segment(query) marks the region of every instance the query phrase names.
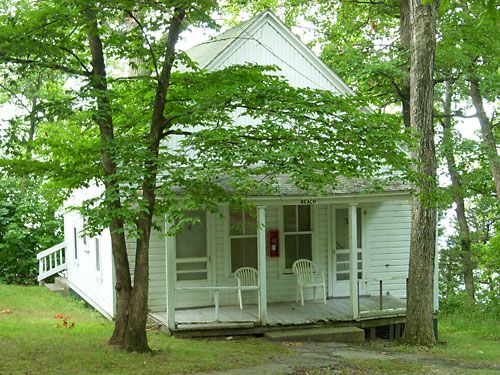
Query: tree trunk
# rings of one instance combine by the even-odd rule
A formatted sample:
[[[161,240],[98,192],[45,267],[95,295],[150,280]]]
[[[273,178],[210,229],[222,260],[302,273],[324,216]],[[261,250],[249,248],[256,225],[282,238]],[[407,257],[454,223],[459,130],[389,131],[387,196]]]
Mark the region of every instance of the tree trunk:
[[[114,141],[114,131],[111,113],[111,104],[107,95],[106,68],[102,43],[94,10],[89,10],[87,14],[88,24],[88,37],[91,54],[93,70],[90,80],[96,98],[97,108],[94,118],[99,127],[100,133],[100,143],[101,155],[105,178],[104,182],[106,199],[111,207],[111,212],[116,212],[122,209],[119,197],[119,187],[114,178],[117,168],[108,147]],[[108,342],[111,345],[123,346],[129,314],[130,293],[132,289],[129,264],[127,255],[123,221],[116,217],[112,217],[110,227],[112,250],[116,280],[115,288],[116,292],[116,311],[114,332]]]
[[[411,126],[410,115],[410,77],[409,79],[410,64],[411,31],[410,18],[410,5],[408,0],[400,0],[400,42],[403,49],[403,52],[406,56],[407,63],[403,68],[403,76],[399,93],[402,105],[402,111],[404,126],[408,128]]]
[[[145,352],[150,350],[147,343],[146,326],[149,283],[149,248],[152,223],[156,202],[156,193],[159,147],[165,130],[169,125],[169,121],[164,116],[166,100],[173,66],[175,59],[175,47],[180,34],[181,26],[186,12],[182,9],[176,9],[170,23],[163,63],[157,86],[150,130],[148,137],[148,157],[146,161],[146,170],[142,190],[143,196],[147,204],[147,210],[139,215],[136,225],[140,234],[137,240],[134,275],[134,285],[130,302],[130,313],[124,346],[129,351]]]
[[[473,272],[473,267],[471,255],[471,241],[469,233],[469,227],[465,212],[465,207],[461,177],[457,170],[453,147],[454,143],[454,138],[452,128],[451,108],[453,89],[451,80],[446,80],[446,91],[444,103],[444,113],[446,117],[442,120],[443,132],[443,139],[444,151],[448,169],[452,184],[452,188],[453,198],[456,206],[455,210],[459,227],[459,231],[461,250],[461,255],[465,288],[467,292],[467,302],[472,305],[475,303],[475,296]]]
[[[500,199],[500,162],[497,147],[493,133],[493,127],[485,112],[482,100],[479,81],[473,78],[470,82],[470,92],[474,107],[475,107],[480,124],[483,143],[486,146],[487,154],[496,189],[497,198]]]
[[[416,187],[416,195],[413,200],[407,305],[407,317],[403,341],[408,344],[429,346],[434,343],[433,320],[434,264],[436,240],[436,165],[433,120],[433,75],[436,29],[436,21],[437,1],[429,1],[424,5],[421,0],[410,0],[411,37],[410,104],[411,110],[411,124],[420,136],[419,142],[415,154],[417,164],[416,168],[420,181]]]

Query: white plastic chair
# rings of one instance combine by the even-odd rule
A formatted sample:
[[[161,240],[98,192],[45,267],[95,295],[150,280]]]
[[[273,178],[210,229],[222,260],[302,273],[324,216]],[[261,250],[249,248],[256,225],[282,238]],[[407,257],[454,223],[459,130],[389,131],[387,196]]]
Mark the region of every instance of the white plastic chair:
[[[313,298],[317,297],[316,296],[316,287],[321,287],[323,290],[323,301],[326,305],[326,288],[325,277],[323,273],[322,273],[320,278],[316,270],[316,266],[314,264],[311,260],[303,259],[299,259],[292,264],[292,268],[293,272],[297,278],[297,283],[296,302],[298,302],[300,291],[301,304],[304,305],[304,293],[303,289],[309,287],[313,287]]]
[[[241,287],[248,286],[258,287],[259,285],[258,270],[252,267],[241,267],[234,271],[234,276],[237,280],[238,284],[238,302],[241,310],[243,309],[242,300],[242,291]],[[260,296],[258,296],[259,300]],[[260,306],[260,299],[259,303]]]

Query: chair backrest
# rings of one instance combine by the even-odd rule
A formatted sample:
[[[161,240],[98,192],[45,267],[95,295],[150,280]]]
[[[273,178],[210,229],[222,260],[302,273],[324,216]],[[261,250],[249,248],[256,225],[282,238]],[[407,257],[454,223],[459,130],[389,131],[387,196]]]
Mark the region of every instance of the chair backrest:
[[[237,269],[234,273],[234,277],[240,281],[240,285],[243,286],[257,286],[259,285],[258,270],[252,267],[242,267]]]
[[[314,263],[310,260],[306,259],[299,259],[292,264],[292,268],[293,272],[296,276],[299,283],[303,283],[307,284],[309,283],[313,283],[315,270],[316,271]]]

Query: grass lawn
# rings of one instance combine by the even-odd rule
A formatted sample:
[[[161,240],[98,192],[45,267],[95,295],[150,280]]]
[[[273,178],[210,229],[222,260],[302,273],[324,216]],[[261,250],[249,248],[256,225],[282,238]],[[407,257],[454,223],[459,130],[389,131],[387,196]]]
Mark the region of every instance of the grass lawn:
[[[400,358],[388,360],[370,360],[358,361],[352,364],[366,371],[383,374],[468,374],[500,374],[500,317],[492,315],[487,315],[476,312],[469,313],[464,312],[450,315],[443,315],[439,317],[439,337],[440,343],[431,348],[412,347],[379,341],[367,344],[370,349],[389,354],[394,353],[401,354]]]
[[[28,287],[0,285],[0,374],[93,374],[156,374],[183,373],[248,366],[269,361],[287,351],[282,346],[259,339],[234,340],[230,341],[174,339],[157,332],[150,332],[149,337],[150,347],[155,350],[155,354],[129,354],[105,345],[112,332],[113,324],[75,300],[63,298],[40,287]],[[58,314],[69,316],[68,325],[74,324],[73,328],[56,327],[64,320],[54,318]]]

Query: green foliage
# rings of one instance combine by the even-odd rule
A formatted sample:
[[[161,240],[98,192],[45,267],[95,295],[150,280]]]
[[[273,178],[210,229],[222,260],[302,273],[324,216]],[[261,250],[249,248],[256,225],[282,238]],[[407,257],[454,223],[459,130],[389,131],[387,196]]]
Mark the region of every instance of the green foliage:
[[[9,314],[0,314],[0,373],[101,374],[175,374],[228,369],[256,365],[267,362],[279,355],[286,355],[287,351],[283,346],[260,339],[226,340],[195,340],[172,338],[160,332],[149,330],[149,339],[155,354],[132,354],[116,350],[113,347],[103,344],[112,332],[112,323],[93,310],[83,307],[81,303],[73,299],[64,298],[40,287],[5,286],[0,284],[0,310],[11,309]],[[59,315],[69,316],[76,325],[71,329],[62,329],[55,327],[60,321]],[[86,360],[82,366],[82,356]]]
[[[28,284],[35,284],[38,271],[38,263],[36,259],[37,253],[61,241],[62,233],[62,221],[60,217],[55,215],[58,205],[54,203],[54,198],[49,196],[49,191],[40,189],[38,179],[30,180],[19,179],[2,176],[0,180],[2,187],[0,191],[0,281],[5,283]]]

